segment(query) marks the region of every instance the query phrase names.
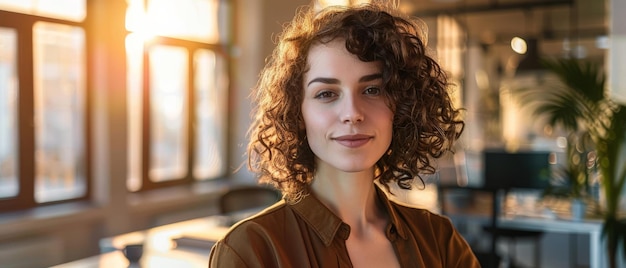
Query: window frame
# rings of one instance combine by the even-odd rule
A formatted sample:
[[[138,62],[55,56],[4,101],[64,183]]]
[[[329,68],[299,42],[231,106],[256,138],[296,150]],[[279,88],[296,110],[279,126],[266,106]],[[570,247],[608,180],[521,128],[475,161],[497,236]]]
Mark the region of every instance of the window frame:
[[[0,10],[0,26],[15,30],[17,37],[17,54],[16,58],[17,82],[17,144],[16,167],[19,189],[16,196],[0,199],[0,212],[18,211],[57,204],[81,201],[92,202],[101,202],[100,190],[107,193],[108,189],[93,189],[103,183],[93,180],[101,176],[92,173],[99,166],[94,162],[94,150],[98,147],[92,143],[96,138],[93,128],[98,122],[92,117],[99,112],[95,110],[93,97],[99,95],[92,91],[97,87],[92,83],[99,79],[93,63],[97,62],[95,46],[100,37],[101,30],[96,31],[97,26],[93,25],[101,14],[93,10],[102,4],[87,0],[85,18],[80,22],[15,12],[6,10]],[[203,180],[194,179],[193,170],[196,158],[195,148],[197,143],[195,128],[195,84],[194,53],[201,49],[205,49],[222,58],[224,66],[223,70],[228,80],[225,86],[225,101],[231,103],[232,78],[231,35],[220,35],[220,39],[215,44],[162,36],[157,36],[143,46],[143,57],[141,125],[140,171],[141,185],[137,193],[155,189],[161,189],[173,186],[191,186],[205,183],[229,176],[231,148],[225,148],[222,174]],[[83,129],[84,166],[85,194],[80,197],[42,203],[38,203],[35,198],[36,173],[35,166],[36,134],[34,124],[35,108],[34,104],[35,98],[33,26],[39,21],[83,28],[85,43],[83,102],[84,106]],[[157,182],[151,181],[149,177],[150,161],[150,85],[149,50],[154,45],[178,46],[187,49],[188,53],[187,95],[189,104],[185,112],[189,125],[186,135],[188,141],[186,145],[187,160],[185,177]],[[226,104],[226,109],[222,117],[226,126],[222,130],[225,144],[229,144],[232,138],[228,135],[230,126],[230,104]],[[126,36],[134,32],[123,28],[112,30]],[[226,27],[231,28],[233,16],[227,10],[228,20]],[[125,52],[118,55],[127,58]],[[121,92],[128,93],[128,87]],[[121,5],[116,6],[120,12]],[[227,4],[226,8],[233,7]]]
[[[162,36],[158,36],[153,38],[150,42],[144,43],[143,56],[142,100],[141,145],[141,185],[137,191],[140,192],[173,186],[197,183],[201,183],[201,180],[196,180],[193,175],[193,168],[195,161],[196,134],[194,130],[195,114],[195,108],[194,104],[196,100],[195,95],[194,74],[194,54],[197,50],[204,49],[210,50],[217,55],[226,59],[226,66],[228,78],[232,77],[230,69],[231,64],[229,58],[226,47],[228,47],[227,42],[217,44],[213,44]],[[188,58],[187,62],[188,66],[187,89],[187,100],[189,104],[185,112],[188,122],[186,151],[187,163],[185,176],[157,182],[151,180],[149,176],[150,166],[151,141],[150,122],[150,71],[149,52],[151,47],[159,45],[171,46],[185,48],[188,52]],[[225,165],[228,166],[229,152],[227,149],[225,155]],[[226,122],[230,121],[227,113],[222,116]],[[228,135],[224,135],[226,144],[229,141]],[[230,91],[230,82],[227,86],[227,92]],[[129,30],[128,34],[133,33]]]
[[[0,199],[0,212],[7,211],[21,210],[41,206],[90,199],[92,195],[91,156],[91,137],[90,133],[91,123],[89,119],[91,115],[90,102],[91,94],[90,90],[91,78],[90,56],[92,52],[91,43],[92,36],[89,30],[89,9],[90,1],[87,1],[87,9],[85,19],[79,22],[19,13],[4,10],[0,10],[0,27],[16,29],[17,37],[17,103],[18,107],[17,112],[17,171],[19,190],[16,196]],[[38,203],[35,199],[35,184],[36,178],[35,151],[36,147],[34,117],[35,112],[34,101],[34,62],[33,27],[36,22],[48,22],[83,28],[85,35],[85,57],[84,62],[85,74],[83,99],[84,107],[83,137],[84,142],[83,146],[85,159],[84,164],[85,194],[80,197],[42,203]]]

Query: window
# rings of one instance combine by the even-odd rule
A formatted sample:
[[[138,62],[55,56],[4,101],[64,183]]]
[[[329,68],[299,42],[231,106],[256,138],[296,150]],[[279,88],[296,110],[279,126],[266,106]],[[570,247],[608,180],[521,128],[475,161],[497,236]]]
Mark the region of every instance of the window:
[[[17,162],[17,105],[17,62],[16,58],[17,50],[17,35],[15,29],[0,27],[0,198],[6,198],[15,197],[18,193]]]
[[[36,22],[33,27],[34,69],[34,77],[35,159],[35,200],[39,203],[82,197],[86,192],[86,182],[84,170],[85,165],[84,161],[85,109],[85,62],[84,53],[85,41],[83,28],[79,27],[45,22]]]
[[[226,140],[224,128],[226,129],[227,96],[228,78],[225,60],[212,51],[207,49],[198,49],[194,55],[194,75],[195,117],[194,124],[196,128],[195,160],[193,164],[193,177],[199,179],[213,178],[222,175],[226,172]]]
[[[87,97],[86,82],[86,36],[84,22],[86,15],[86,0],[32,1],[0,0],[0,211],[22,209],[55,202],[88,198],[89,186],[87,163],[89,156],[86,144],[86,101]]]
[[[128,104],[129,118],[128,133],[129,147],[128,154],[129,164],[127,186],[130,191],[137,191],[216,178],[226,173],[226,141],[228,70],[225,48],[228,40],[228,26],[223,15],[228,13],[225,1],[213,0],[187,0],[183,1],[151,0],[128,0],[126,26],[129,33],[126,41],[128,72]]]
[[[127,61],[128,170],[127,187],[131,192],[213,179],[225,175],[227,164],[227,111],[229,79],[228,49],[229,33],[229,6],[226,0],[127,0],[126,17],[126,55]],[[30,208],[46,204],[79,200],[89,200],[93,184],[90,180],[90,121],[89,104],[88,74],[98,75],[89,69],[89,55],[95,55],[88,45],[95,34],[89,31],[90,17],[87,10],[98,12],[89,0],[40,0],[36,1],[0,0],[0,211]],[[96,3],[108,5],[107,0]]]
[[[149,138],[150,142],[149,177],[152,181],[158,182],[182,177],[186,175],[188,141],[186,134],[189,128],[188,116],[185,112],[189,108],[187,91],[188,53],[185,48],[173,46],[157,46],[152,47],[149,54],[150,92],[149,96],[150,110],[148,116],[150,120]]]
[[[41,0],[35,1],[13,0],[0,0],[0,10],[5,10],[14,12],[27,14],[76,22],[82,22],[86,16],[86,0]]]

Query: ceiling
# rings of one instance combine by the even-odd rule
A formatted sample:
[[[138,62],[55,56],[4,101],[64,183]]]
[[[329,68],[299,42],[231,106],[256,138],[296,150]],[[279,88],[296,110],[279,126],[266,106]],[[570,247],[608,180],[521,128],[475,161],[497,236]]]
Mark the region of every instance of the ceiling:
[[[606,36],[608,32],[606,0],[400,0],[400,6],[403,11],[421,18],[431,27],[438,15],[448,15],[453,17],[467,33],[467,41],[487,46],[509,46],[511,39],[516,36],[527,38],[532,37],[538,40],[541,55],[561,55],[568,51],[572,51],[576,47],[583,52],[580,56],[602,58],[605,52],[604,48],[599,48],[597,42],[601,36]]]

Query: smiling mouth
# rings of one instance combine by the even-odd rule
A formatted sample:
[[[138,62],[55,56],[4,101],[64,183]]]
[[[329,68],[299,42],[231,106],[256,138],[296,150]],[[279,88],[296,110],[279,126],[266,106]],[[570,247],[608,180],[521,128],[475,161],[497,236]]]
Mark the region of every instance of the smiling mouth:
[[[355,135],[348,135],[334,138],[332,139],[344,146],[351,148],[356,148],[361,146],[369,142],[369,141],[374,137],[366,135],[359,134]]]

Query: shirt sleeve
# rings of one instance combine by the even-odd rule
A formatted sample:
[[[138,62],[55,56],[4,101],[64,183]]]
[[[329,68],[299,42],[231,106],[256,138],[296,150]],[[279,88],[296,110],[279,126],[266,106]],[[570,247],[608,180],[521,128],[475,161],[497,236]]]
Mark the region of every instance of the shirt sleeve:
[[[446,234],[441,236],[442,239],[446,239],[448,241],[441,241],[440,245],[442,247],[442,252],[446,252],[445,259],[446,267],[451,268],[480,268],[481,266],[473,251],[469,245],[459,232],[455,228],[450,219],[446,217],[442,217],[443,221],[442,230]]]
[[[247,267],[247,266],[239,255],[229,246],[222,241],[218,241],[212,248],[210,254],[208,268],[218,268],[241,267]]]
[[[221,268],[238,267],[258,268],[267,267],[283,267],[278,264],[278,254],[275,249],[274,240],[271,233],[263,226],[251,221],[239,222],[236,226],[235,226],[220,240],[214,245],[209,256],[209,267]]]

